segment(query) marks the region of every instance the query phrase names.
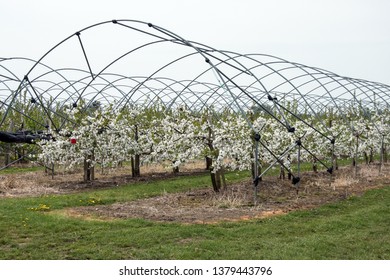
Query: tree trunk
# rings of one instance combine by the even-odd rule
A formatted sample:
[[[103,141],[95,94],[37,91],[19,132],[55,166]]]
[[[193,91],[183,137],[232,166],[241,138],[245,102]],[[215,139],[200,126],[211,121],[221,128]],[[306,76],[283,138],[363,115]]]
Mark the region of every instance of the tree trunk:
[[[133,177],[140,177],[140,155],[138,155],[136,154],[135,156],[131,157],[132,176]]]
[[[318,168],[317,161],[316,159],[313,159],[312,168],[313,172],[317,173],[318,172]]]
[[[11,159],[11,143],[7,143],[6,145],[5,152],[5,165],[6,167],[9,163],[10,165]],[[14,128],[14,124],[13,120],[11,120],[9,128],[10,129],[8,130],[12,132]]]
[[[220,191],[221,187],[221,171],[212,172],[214,171],[214,167],[212,167],[212,158],[209,158],[211,167],[210,170],[210,172],[211,180],[214,192],[218,193]]]
[[[369,161],[369,165],[370,164],[374,162],[374,154],[373,149],[370,149]]]
[[[369,163],[369,158],[367,152],[364,152],[364,156],[366,165],[370,164]]]
[[[284,181],[285,177],[285,170],[283,166],[282,165],[281,163],[280,168],[280,170],[279,179],[283,179]],[[282,163],[284,162],[280,162]]]
[[[9,163],[10,165],[11,160],[10,159],[11,147],[11,143],[7,143],[5,146],[5,153],[4,164],[6,167]]]
[[[93,155],[89,155],[85,158],[84,159],[84,182],[93,181],[95,178],[94,166],[92,166],[92,162],[94,159],[94,155],[92,154]]]
[[[16,163],[20,164],[24,163],[24,149],[17,148],[15,149],[16,153],[16,157],[18,160],[18,162]]]
[[[206,170],[211,170],[212,166],[212,159],[206,156],[205,158],[206,162]]]
[[[219,193],[221,189],[221,176],[220,171],[214,172],[212,170],[210,171],[211,179],[212,183],[214,192]]]
[[[221,172],[220,170],[215,173],[216,175],[216,188],[218,192],[221,190],[222,184],[221,176]]]
[[[227,189],[227,185],[225,175],[225,173],[223,169],[221,169],[220,174],[222,181],[222,185],[224,190],[226,191]]]
[[[173,174],[178,174],[180,170],[179,171],[179,166],[175,166],[172,168]],[[175,163],[174,161],[173,164]]]
[[[135,154],[134,157],[131,158],[132,174],[132,177],[140,177],[140,156],[139,154]],[[134,138],[137,143],[139,138],[138,131],[138,125],[135,125],[134,128]]]
[[[359,141],[359,137],[360,136],[356,135],[356,139],[355,152],[354,161],[355,173],[355,177],[357,177],[358,169],[358,153]]]

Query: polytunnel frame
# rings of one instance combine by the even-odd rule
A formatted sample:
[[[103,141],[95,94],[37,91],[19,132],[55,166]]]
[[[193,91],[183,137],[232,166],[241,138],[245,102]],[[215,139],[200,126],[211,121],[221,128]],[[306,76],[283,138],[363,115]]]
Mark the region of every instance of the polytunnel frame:
[[[303,95],[294,84],[293,84],[284,76],[267,65],[256,60],[249,56],[251,55],[245,55],[234,53],[236,55],[235,58],[242,57],[258,62],[259,64],[252,67],[248,69],[251,70],[264,65],[273,72],[259,78],[251,84],[250,84],[244,88],[246,89],[242,91],[247,93],[247,89],[257,82],[257,81],[262,79],[270,75],[274,74],[278,75],[291,85],[304,100],[305,102],[316,116],[317,116],[316,112],[312,109],[311,105],[307,103]],[[269,94],[273,92],[273,89],[268,90],[263,92],[265,96],[268,100],[273,102],[278,111],[281,115],[282,118],[285,123],[276,118],[272,113],[267,110],[261,105],[261,108],[289,130],[291,126],[287,120],[284,115],[278,107],[283,107],[279,104],[276,104],[276,98],[274,98]],[[294,113],[290,111],[285,108],[282,108],[297,119],[303,122],[309,126],[311,125],[307,123],[302,119]],[[327,138],[323,133],[314,128],[318,133]],[[232,77],[232,79],[242,74],[242,72]],[[260,106],[259,102],[256,101],[255,103]]]
[[[5,81],[1,80],[1,83],[6,86],[11,93],[12,91],[12,94],[7,97],[5,101],[1,100],[1,107],[6,106],[7,108],[5,113],[5,117],[8,113],[9,109],[11,109],[17,112],[23,116],[24,117],[44,127],[45,125],[37,120],[22,112],[13,107],[12,104],[16,97],[16,96],[12,90],[6,83]],[[21,81],[14,72],[7,68],[1,64],[0,63],[1,68],[5,70],[13,76],[14,78],[7,77],[3,75],[0,76],[5,77],[12,81],[21,83]],[[10,58],[1,58],[0,62],[14,60],[26,60],[32,62],[36,62],[33,60],[28,58],[20,57],[14,57]],[[0,170],[4,169],[13,164],[31,155],[31,153],[26,154],[28,155],[24,155],[16,160],[0,168]],[[11,103],[7,104],[6,102],[8,98],[10,98],[11,96]],[[1,123],[2,124],[3,123],[5,118],[4,117]],[[45,67],[49,68],[51,68],[45,65],[44,65]]]
[[[44,91],[46,92],[50,92],[51,88],[58,86],[63,90],[53,98],[52,103],[56,101],[58,96],[64,92],[67,88],[72,87],[76,84],[82,83],[82,80],[86,79],[86,76],[76,81],[71,81],[66,79],[65,76],[61,75],[65,80],[58,83],[53,82],[49,80],[42,80],[41,78],[49,73],[53,73],[54,72],[58,73],[64,70],[88,72],[80,69],[68,69],[62,68],[64,69],[60,69],[52,70],[48,72],[42,74],[34,79],[32,82],[46,82],[52,85]],[[135,79],[138,78],[146,78],[144,77],[127,77],[122,75],[110,73],[103,73],[100,77],[101,79],[103,75],[112,75],[120,77],[118,80],[111,82],[106,83],[108,84],[101,84],[107,87],[112,87],[120,91],[118,88],[118,85],[113,85],[116,81],[123,79],[130,79],[135,81],[139,84],[140,82]],[[41,123],[22,112],[12,107],[12,104],[6,104],[4,101],[0,101],[5,105],[27,118],[37,123],[42,126],[46,126],[42,123]],[[90,102],[97,99],[95,97],[106,88],[100,90],[96,90],[96,93],[89,93],[94,95]],[[158,81],[167,87],[171,87],[168,84],[161,82],[161,78],[154,78],[152,79]],[[60,115],[60,117],[66,120],[72,122],[66,116]],[[8,165],[2,168],[3,169],[12,164],[22,159],[22,158],[12,162]],[[61,86],[62,83],[69,84],[65,88]],[[66,102],[73,96],[69,95],[68,99],[67,99],[62,102]],[[172,79],[168,79],[175,83],[179,82]],[[93,88],[97,85],[96,84],[92,84],[94,85],[88,85]],[[123,97],[126,97],[126,93],[122,92]],[[40,88],[35,85],[34,88],[39,90]],[[149,92],[155,91],[149,87]],[[7,86],[8,90],[11,91],[11,88]],[[56,113],[54,110],[50,112]],[[157,98],[158,96],[156,93],[155,95]],[[11,103],[15,100],[13,98]],[[76,92],[72,94],[77,94]],[[85,85],[88,83],[84,83]],[[88,103],[86,107],[88,107]]]
[[[18,87],[13,93],[12,99],[9,105],[13,105],[12,104],[17,97],[18,93],[19,95],[25,88],[28,92],[30,87],[33,90],[34,94],[29,93],[32,97],[35,94],[42,106],[44,108],[43,104],[38,95],[27,76],[26,74],[22,80],[21,80],[17,78],[19,82],[19,86]],[[50,70],[50,71],[47,72],[37,77],[32,81],[35,82],[37,78],[47,74],[50,73],[54,73],[58,75],[66,82],[70,83],[63,75],[61,75],[57,69],[54,69],[45,64],[41,63],[43,62],[33,60],[33,59],[21,57],[15,57],[11,58],[7,58],[7,60],[11,60],[20,59],[29,61],[34,63],[33,68],[30,69],[29,73],[38,65],[40,65]],[[2,126],[8,114],[8,110],[6,110],[6,111],[0,122],[0,126]],[[26,86],[25,82],[26,80],[27,84]],[[15,75],[14,73],[15,77],[18,77]],[[71,84],[69,85],[72,86]]]
[[[363,87],[367,89],[368,85],[362,83],[363,80],[358,80],[350,78],[346,78],[325,70],[296,63],[293,63],[273,56],[265,55],[266,56],[275,58],[279,59],[283,63],[287,63],[293,66],[283,68],[278,70],[278,72],[283,71],[289,68],[299,65],[298,67],[302,70],[305,68],[311,69],[317,71],[317,73],[309,73],[308,71],[304,70],[306,74],[304,75],[297,76],[285,81],[291,84],[291,81],[297,78],[308,75],[312,76],[314,80],[310,80],[296,87],[296,89],[308,83],[315,81],[319,84],[317,88],[315,88],[308,92],[309,93],[320,87],[323,87],[330,97],[334,104],[338,109],[339,112],[347,123],[346,119],[344,115],[336,102],[339,98],[335,98],[330,94],[332,91],[342,87],[347,91],[341,94],[349,93],[356,99],[355,89],[359,89],[361,91],[361,95],[365,94],[374,104],[375,108],[377,104],[370,99],[370,97],[366,92],[361,89]],[[329,91],[325,86],[326,84],[335,82],[340,86]],[[325,84],[320,82],[319,80],[325,78],[329,78],[333,80]],[[353,84],[355,87],[353,90],[353,92],[345,87],[349,84]],[[342,84],[338,81],[343,80],[349,81],[348,84]],[[378,128],[375,123],[371,122],[379,133],[382,134]],[[365,108],[361,105],[361,102],[358,102],[359,106],[365,112]],[[282,83],[269,90],[272,91],[278,87],[284,83]],[[387,101],[383,99],[383,97],[374,93],[374,97],[377,95],[384,100],[387,105]],[[314,75],[325,75],[319,78],[315,78]],[[356,86],[355,82],[359,82],[362,86]],[[381,87],[386,87],[383,84],[375,83],[376,85],[381,85]],[[265,64],[277,63],[281,63],[277,61],[275,62],[269,62]],[[374,82],[365,81],[368,83],[374,83]],[[354,128],[350,125],[351,129],[354,130]],[[337,80],[333,77],[340,78]],[[334,138],[330,141],[335,141]],[[322,99],[323,97],[317,97]],[[292,89],[290,93],[294,90]],[[305,102],[307,100],[304,98]]]
[[[300,180],[299,176],[300,170],[300,160],[298,160],[298,175],[296,178],[292,173],[291,170],[285,166],[281,160],[293,149],[298,146],[298,159],[300,158],[300,148],[302,147],[322,164],[326,167],[329,173],[332,173],[334,167],[329,167],[326,165],[307,149],[303,146],[301,141],[303,136],[298,139],[295,144],[288,148],[279,156],[275,155],[270,149],[260,141],[260,135],[255,131],[256,151],[256,156],[258,151],[257,144],[259,143],[276,159],[262,174],[255,176],[254,180],[256,189],[260,178],[271,168],[277,163],[278,163],[290,173],[293,177],[293,183],[298,184]],[[250,96],[249,96],[258,106],[262,108],[274,118],[287,128],[289,132],[293,132],[296,130],[292,127],[291,127],[281,111],[278,110],[286,124],[284,124],[264,107],[264,106]],[[287,111],[291,114],[296,118],[300,120],[310,127],[311,127],[322,135],[329,139],[328,137],[317,130],[312,126],[302,119],[295,114],[283,107],[283,109]],[[248,95],[246,91],[236,84],[228,77],[221,72],[220,73],[225,77],[245,94]],[[236,56],[232,58],[225,54],[225,55],[229,57],[227,60],[231,59],[236,61],[236,57],[241,57],[246,55],[241,55],[234,53]],[[282,107],[281,105],[276,103],[274,98],[270,97],[269,93],[267,93],[269,100],[274,102],[274,105],[278,105]],[[244,65],[246,73],[250,73],[251,76],[255,76],[249,71],[253,68],[248,69]],[[285,77],[278,72],[272,69],[274,73],[276,73],[283,77],[288,83],[289,81]],[[212,68],[210,68],[200,74],[196,79],[200,76]],[[260,79],[256,78],[257,81],[265,88],[259,80]],[[242,112],[242,114],[246,119],[245,112]],[[221,63],[225,63],[227,61],[221,61],[217,65]],[[241,72],[235,76],[240,75],[244,72]],[[247,120],[249,126],[251,126],[250,122]],[[237,107],[241,108],[237,102]],[[332,138],[331,143],[334,144],[333,140]],[[220,75],[221,80],[223,80],[222,76]],[[289,83],[294,87],[294,84]],[[255,156],[256,160],[259,157]],[[225,86],[226,84],[225,80],[224,82]],[[257,161],[255,165],[258,165]],[[301,95],[303,95],[297,90]]]
[[[55,69],[50,68],[50,71],[44,73],[38,76],[31,81],[33,83],[38,83],[45,82],[52,85],[46,89],[45,92],[50,92],[53,87],[60,87],[61,91],[55,95],[50,94],[53,98],[49,106],[50,107],[53,103],[57,101],[57,97],[61,95],[63,92],[67,92],[68,98],[60,102],[65,103],[72,99],[73,105],[75,98],[71,97],[77,94],[77,101],[80,97],[84,97],[87,95],[78,94],[76,89],[74,93],[70,93],[67,89],[81,83],[85,85],[84,88],[90,87],[93,88],[99,84],[91,84],[82,80],[89,79],[89,72],[81,69],[73,68],[67,68]],[[123,98],[127,98],[127,93],[117,88],[122,85],[115,84],[118,80],[132,80],[136,82],[137,86],[142,83],[142,81],[138,81],[137,78],[157,81],[162,84],[165,88],[161,89],[161,92],[167,88],[171,88],[172,92],[174,91],[171,87],[175,84],[180,84],[184,87],[184,81],[176,81],[176,80],[164,77],[149,78],[144,76],[138,76],[128,77],[123,75],[112,73],[108,73],[104,72],[98,77],[107,83],[100,84],[104,85],[103,89],[97,90],[96,88],[95,93],[90,93],[96,95],[90,99],[86,107],[92,102],[97,99],[96,98],[101,92],[108,88],[113,88],[122,94]],[[62,73],[64,71],[78,71],[83,72],[87,75],[77,80],[67,80]],[[54,72],[58,74],[65,80],[56,83],[49,80],[44,80],[41,78]],[[13,98],[10,103],[6,104],[2,101],[6,105],[13,110],[17,111],[12,105],[15,96],[13,95],[9,97]],[[116,76],[119,78],[111,82],[104,77],[110,75]],[[145,85],[145,87],[149,89],[149,92],[154,92],[159,90],[157,89],[153,89]],[[163,83],[163,79],[171,81],[171,84]],[[34,85],[34,87],[37,91],[42,92],[38,86]],[[60,115],[60,117],[70,121],[66,116]],[[21,90],[25,89],[28,90],[28,87],[24,86]],[[8,90],[11,91],[11,88],[7,86]],[[52,114],[57,112],[51,110]],[[158,97],[158,92],[154,97]],[[22,114],[24,113],[19,111],[17,112]],[[130,85],[126,85],[124,86],[130,87]],[[107,96],[103,96],[107,100]],[[60,85],[65,83],[65,86]],[[45,124],[39,123],[43,126]],[[211,87],[209,87],[210,91]]]
[[[219,77],[218,82],[222,81],[222,85],[216,87],[215,93],[222,86],[230,94],[237,107],[245,118],[245,113],[237,102],[237,96],[232,93],[227,83],[231,83],[235,86],[245,95],[251,100],[264,109],[264,111],[273,116],[272,113],[265,108],[249,93],[247,91],[250,86],[247,86],[245,89],[235,83],[232,78],[228,76],[217,67],[222,63],[227,63],[226,60],[233,60],[245,69],[240,69],[241,73],[237,74],[238,75],[245,73],[253,76],[256,80],[252,85],[257,82],[264,88],[264,93],[268,95],[268,99],[273,102],[274,106],[279,110],[286,124],[279,122],[289,129],[291,128],[279,108],[291,114],[296,118],[302,120],[306,125],[310,125],[291,112],[277,101],[277,99],[271,96],[272,90],[268,90],[260,81],[264,77],[258,78],[251,72],[252,68],[248,69],[234,58],[221,51],[209,47],[205,45],[190,41],[188,41],[172,32],[155,25],[141,21],[131,20],[113,20],[95,24],[85,28],[73,34],[62,41],[51,49],[43,56],[36,63],[25,76],[20,85],[21,85],[26,81],[32,89],[38,98],[38,95],[28,78],[28,76],[31,72],[47,55],[61,44],[76,35],[77,37],[83,52],[92,80],[85,86],[83,91],[79,95],[77,101],[81,97],[86,89],[93,86],[91,84],[97,77],[101,77],[104,73],[103,72],[111,65],[129,53],[139,49],[137,48],[118,58],[101,70],[97,75],[93,74],[89,61],[80,36],[82,32],[96,26],[108,23],[112,23],[116,24],[145,33],[152,36],[162,39],[163,40],[151,42],[144,45],[148,45],[160,42],[171,42],[184,45],[195,49],[194,54],[200,54],[211,67],[205,72],[212,70]],[[310,76],[314,79],[306,83],[317,82],[319,87],[323,87],[338,110],[341,112],[335,99],[327,88],[319,80],[323,78],[331,78],[333,73],[329,74],[329,75],[324,72],[320,71],[316,68],[290,62],[276,57],[270,56],[271,57],[276,58],[282,61],[281,63],[287,63],[294,67],[299,68],[306,73],[307,76]],[[121,22],[133,22],[145,24],[166,35],[171,36],[170,40],[125,24]],[[263,63],[259,66],[265,65],[275,73],[270,73],[269,75],[276,73],[285,79],[285,83],[289,83],[294,87],[290,92],[296,89],[298,94],[302,97],[306,104],[315,113],[303,94],[297,89],[303,85],[297,87],[291,83],[291,80],[298,78],[289,79],[280,74],[281,70],[275,70],[269,66],[270,63]],[[161,70],[174,62],[173,60],[172,62],[162,67],[136,86],[134,92],[139,90],[143,86],[145,82],[151,80],[153,76]],[[217,52],[228,57],[225,61],[223,61],[209,53]],[[314,77],[314,73],[310,73],[303,68],[305,68],[318,71],[317,75],[325,75],[325,77],[319,78]],[[334,82],[339,83],[340,87],[344,87],[347,91],[345,92],[351,92],[346,88],[347,87],[334,78],[332,78]],[[193,79],[181,92],[182,94],[196,79]],[[209,57],[219,60],[220,62],[216,64],[212,63]],[[180,94],[177,94],[175,98],[172,100],[171,105],[179,98]],[[111,82],[103,88],[113,87],[116,88]],[[94,95],[93,100],[97,97],[102,90],[100,90]],[[276,158],[277,162],[281,158],[276,156],[269,150],[269,152]],[[346,78],[334,74],[336,78],[344,79]],[[247,120],[249,126],[254,130],[249,120]],[[329,139],[325,134],[320,133],[331,141],[334,139]],[[297,142],[292,149],[298,145],[300,147],[301,145]],[[240,56],[248,58],[249,55],[242,55]],[[126,104],[130,101],[131,97],[127,99]],[[178,83],[182,82],[177,81],[172,84]],[[158,93],[154,95],[158,98]],[[234,68],[239,69],[238,67],[233,66]],[[279,87],[281,85],[277,85],[275,88]],[[239,58],[239,54],[235,53]],[[197,97],[200,101],[201,97]],[[362,95],[364,94],[362,90]]]
[[[300,164],[300,160],[298,160],[298,175],[296,178],[293,174],[291,169],[289,168],[281,161],[287,154],[289,152],[297,146],[300,148],[302,146],[301,139],[297,140],[296,143],[289,148],[280,155],[278,156],[269,149],[260,139],[261,138],[258,131],[256,131],[249,120],[247,119],[246,114],[238,103],[236,97],[235,99],[230,89],[230,87],[228,87],[224,78],[237,87],[240,91],[246,95],[254,102],[259,106],[265,110],[271,116],[278,121],[287,128],[289,132],[293,132],[296,130],[290,126],[284,117],[282,112],[279,109],[279,111],[287,125],[284,124],[277,118],[271,113],[267,109],[233,81],[233,80],[226,75],[217,67],[206,57],[205,61],[212,66],[200,74],[192,81],[194,81],[209,70],[214,70],[219,77],[221,82],[223,80],[223,85],[219,86],[222,88],[224,84],[226,90],[230,93],[238,108],[242,115],[246,120],[248,124],[252,129],[255,134],[254,139],[256,144],[255,151],[255,170],[254,177],[255,197],[257,197],[258,185],[261,178],[263,174],[264,174],[277,163],[278,163],[292,175],[293,179],[293,184],[298,186],[300,180],[299,176],[300,170],[299,166]],[[259,165],[258,158],[258,142],[276,159],[262,174],[258,175],[258,170],[257,166]],[[245,72],[241,70],[240,74],[244,73],[248,73],[255,78],[262,87],[267,91],[263,84],[259,80],[256,76],[252,74],[250,70],[240,63],[233,57],[233,58],[229,56],[224,52],[213,49],[210,51],[216,51],[228,57],[227,61],[231,59],[233,60],[245,68]],[[226,61],[218,59],[220,61],[217,65],[221,63],[226,63]],[[333,168],[328,168],[328,172],[330,169],[330,173]],[[240,69],[234,66],[233,66],[235,69]],[[158,69],[154,74],[159,71]],[[176,98],[180,95],[179,93]],[[227,64],[230,66],[232,64]],[[300,158],[298,154],[298,159]],[[189,42],[192,44],[193,42]],[[256,199],[255,202],[256,205]]]
[[[50,52],[58,46],[70,38],[76,35],[77,36],[79,41],[89,68],[92,79],[91,82],[98,76],[113,63],[131,52],[135,51],[133,50],[120,57],[104,68],[99,74],[95,75],[92,72],[83,44],[80,37],[81,32],[90,28],[101,24],[107,23],[109,22],[103,22],[101,23],[95,24],[89,27],[85,28],[78,32],[70,36],[58,44],[47,53],[39,60],[41,60]],[[200,49],[193,46],[192,46],[193,42],[191,42],[191,43],[176,35],[172,36],[173,33],[159,27],[156,28],[159,30],[164,30],[163,34],[164,32],[166,35],[168,31],[170,33],[168,34],[174,38],[180,38],[185,44],[186,45],[191,46],[199,53],[201,54],[203,53],[199,51]],[[146,44],[147,45],[157,42],[167,41],[168,40],[164,38],[162,41],[157,41]],[[119,23],[118,21],[114,20],[113,19],[112,23]],[[157,27],[151,24],[148,24],[149,27]],[[134,29],[134,28],[121,24],[122,25],[126,27]],[[152,76],[156,73],[162,69],[158,69],[155,73],[150,76]],[[215,65],[212,65],[212,67],[215,71]],[[30,73],[32,69],[31,69],[26,76],[27,77],[29,73]],[[162,38],[155,35],[151,35],[160,38]],[[220,76],[221,80],[223,80],[222,76]],[[123,20],[126,21],[131,21],[133,20]],[[212,49],[212,51],[217,51],[214,49]],[[139,21],[133,21],[135,22],[141,22]],[[82,93],[79,95],[82,96]],[[175,42],[173,41],[171,40],[171,42]],[[207,63],[207,59],[206,57],[206,61]],[[145,22],[142,23],[146,24]],[[205,57],[204,55],[201,56]],[[259,80],[256,81],[260,82]],[[84,87],[87,88],[88,86]],[[145,45],[141,46],[142,47]],[[269,113],[271,112],[266,112]]]
[[[174,39],[169,41],[174,42],[180,42],[195,49],[199,53],[218,75],[225,85],[225,89],[229,92],[241,113],[245,116],[245,113],[237,102],[234,95],[227,86],[224,78],[235,85],[253,101],[258,103],[253,97],[249,95],[237,85],[226,75],[216,67],[204,53],[199,48],[194,46],[194,42],[187,41],[183,38],[169,31],[159,27],[157,27],[149,23],[147,26],[152,27],[173,38]],[[134,49],[122,56],[115,60],[104,68],[96,76],[92,73],[90,65],[82,42],[80,37],[81,31],[80,31],[72,35],[67,38],[58,44],[43,56],[30,70],[25,76],[21,84],[21,86],[25,80],[27,82],[42,105],[43,105],[42,101],[39,98],[37,92],[29,80],[28,76],[38,63],[53,50],[67,40],[72,37],[76,35],[80,43],[82,50],[90,71],[92,79],[80,95],[81,97],[85,90],[95,78],[105,71],[108,67],[123,57],[139,48]],[[160,41],[156,41],[146,44],[141,47],[155,43],[168,41],[167,39],[164,38]],[[270,153],[273,157],[277,158],[272,151],[268,149],[265,145],[263,145]],[[90,28],[105,23],[96,24],[86,28],[82,30],[83,31]],[[48,116],[52,124],[54,124],[44,107],[45,112]],[[161,70],[156,70],[149,78],[158,72]],[[113,23],[117,24],[119,22],[114,19]],[[250,122],[247,120],[249,126],[253,128]],[[129,28],[134,29],[134,28],[121,24],[122,25]],[[161,38],[161,37],[155,35],[151,35],[156,37]],[[258,79],[259,83],[266,89]],[[242,66],[245,68],[245,66],[241,65]]]
[[[297,141],[297,145],[301,146],[300,141],[301,140]],[[153,73],[150,77],[152,76],[160,70],[157,70],[157,71]],[[276,157],[270,150],[269,151],[274,157]],[[224,78],[220,75],[219,75],[221,79],[222,81],[223,79]],[[277,158],[277,162],[278,162],[280,158],[281,157]],[[252,99],[254,101],[261,106],[259,103]],[[210,61],[206,59],[206,62],[208,62]],[[226,83],[224,80],[224,84],[226,85]],[[180,94],[176,97],[177,99],[179,95],[180,97]],[[162,68],[166,67],[167,66],[163,66]],[[246,93],[246,91],[242,91],[245,93]],[[219,71],[219,72],[223,74],[223,73]],[[306,123],[306,124],[310,126],[310,125]],[[261,84],[260,80],[259,83]],[[215,69],[215,67],[212,68]],[[279,104],[278,104],[279,106],[281,105]],[[239,104],[238,107],[240,107]],[[309,151],[308,151],[309,153],[311,152]],[[286,80],[288,81],[287,78]],[[232,82],[231,79],[230,81]],[[207,69],[206,71],[208,71]],[[226,75],[225,77],[227,77]],[[295,117],[297,117],[296,115]],[[267,148],[266,146],[265,148]],[[329,171],[329,168],[328,169]]]
[[[95,78],[93,73],[92,72],[83,44],[80,37],[81,32],[93,27],[103,24],[111,22],[117,24],[119,24],[119,21],[113,20],[95,24],[85,28],[75,33],[64,40],[62,41],[46,53],[38,62],[41,60],[49,53],[58,46],[67,40],[76,35],[77,36],[84,55],[86,59],[91,76],[93,79]],[[171,32],[156,26],[149,23],[148,24],[149,27],[156,27],[159,31],[164,30],[163,34],[167,34],[175,38],[179,38],[183,40],[182,43],[184,42],[185,45],[191,46],[192,43],[190,43],[182,38],[176,35],[172,36],[173,33]],[[136,22],[146,24],[146,22],[137,21],[133,20],[120,20],[120,21],[131,22]],[[128,28],[135,29],[139,31],[138,29],[128,26],[129,25],[120,24],[120,25],[124,26]],[[144,31],[140,31],[148,34],[156,37],[161,38],[153,34],[148,33]],[[196,48],[192,46],[194,48],[199,52],[200,48]],[[285,60],[282,60],[287,63],[291,63]],[[29,73],[30,73],[32,69],[27,73],[26,77]],[[163,41],[166,41],[165,37]],[[216,51],[214,48],[212,51]],[[315,69],[311,67],[310,67],[310,69]],[[276,58],[280,60],[282,59],[278,58]],[[179,42],[174,42],[177,43]]]
[[[1,80],[1,82],[12,94],[8,96],[5,100],[6,101],[1,100],[0,99],[1,105],[1,107],[6,106],[7,108],[2,120],[1,123],[2,125],[7,115],[9,110],[11,109],[22,115],[24,117],[44,127],[45,125],[37,120],[31,117],[23,112],[18,110],[15,108],[13,108],[12,104],[14,101],[16,97],[16,90],[14,93],[12,90],[6,83],[6,81]],[[0,63],[0,67],[12,75],[15,78],[11,78],[7,76],[2,75],[0,76],[7,78],[9,82],[10,80],[16,82],[22,83],[22,82],[14,72],[4,66]],[[13,57],[9,58],[1,58],[0,62],[14,60],[25,60],[36,63],[34,62],[37,62],[33,60],[28,58],[22,57]],[[13,161],[0,168],[0,170],[2,170],[23,159],[30,156],[33,153],[29,153],[25,155],[24,155],[16,160]],[[56,71],[46,65],[42,65],[52,70],[52,71]],[[10,103],[6,103],[6,102],[9,98],[11,98],[11,102]]]
[[[10,109],[11,109],[26,118],[34,122],[43,127],[48,128],[48,125],[41,122],[33,118],[21,111],[13,107],[13,104],[19,93],[25,89],[32,97],[33,95],[28,88],[32,88],[36,97],[37,97],[40,102],[41,107],[45,110],[47,116],[46,106],[43,104],[41,99],[38,97],[41,95],[36,92],[41,89],[37,86],[32,86],[31,82],[27,80],[27,86],[24,82],[26,79],[26,77],[22,80],[19,79],[16,74],[6,67],[1,64],[0,63],[0,67],[6,71],[15,78],[11,78],[3,75],[0,75],[8,80],[7,81],[1,80],[1,84],[5,85],[6,89],[13,93],[4,100],[0,100],[1,104],[7,108],[2,120],[1,124],[3,124],[6,116],[7,116]],[[35,78],[32,82],[45,82],[51,84],[50,88],[46,88],[45,92],[50,91],[52,87],[58,86],[62,89],[61,93],[70,87],[74,87],[75,83],[80,83],[80,80],[73,83],[66,79],[64,75],[59,72],[63,70],[84,71],[80,69],[54,69],[41,62],[38,62],[29,58],[21,57],[12,57],[10,58],[1,58],[1,62],[5,61],[16,60],[26,60],[34,63],[34,67],[38,64],[50,70]],[[58,74],[63,80],[62,82],[56,83],[49,80],[41,80],[40,78],[48,74],[52,74],[53,73]],[[16,91],[12,91],[6,82],[10,80],[15,82],[19,82],[19,86]],[[25,157],[31,155],[28,154],[18,159],[1,168],[1,170],[21,160]],[[65,88],[64,88],[59,84],[64,83],[70,84]],[[61,118],[70,121],[67,117],[63,115],[59,115]],[[50,110],[50,105],[48,106],[50,111],[53,113],[58,115],[56,111]],[[34,102],[31,99],[31,103],[36,103],[35,99]],[[56,101],[56,96],[52,102]],[[8,103],[7,102],[8,99],[12,99]],[[91,86],[93,89],[94,85]],[[78,91],[75,89],[76,93]],[[71,98],[71,95],[68,96]]]

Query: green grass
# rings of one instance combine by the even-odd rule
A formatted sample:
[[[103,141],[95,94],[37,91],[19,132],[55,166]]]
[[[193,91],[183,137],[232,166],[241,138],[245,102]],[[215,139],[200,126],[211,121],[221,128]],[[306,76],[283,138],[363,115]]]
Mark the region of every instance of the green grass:
[[[0,174],[14,174],[28,172],[32,172],[41,171],[45,169],[44,167],[40,166],[33,166],[29,167],[21,166],[11,166],[11,167],[1,170],[0,169]]]
[[[210,185],[209,175],[176,178],[140,183],[109,189],[64,195],[54,195],[29,198],[0,198],[0,259],[390,259],[390,187],[369,191],[361,197],[353,197],[338,203],[326,205],[310,211],[298,211],[287,215],[260,220],[209,225],[186,225],[175,223],[152,222],[138,219],[99,221],[68,217],[60,214],[57,210],[80,205],[108,204],[120,201],[130,201],[138,198],[154,196],[166,192],[176,192]],[[243,179],[248,173],[230,173],[227,178],[230,182]]]

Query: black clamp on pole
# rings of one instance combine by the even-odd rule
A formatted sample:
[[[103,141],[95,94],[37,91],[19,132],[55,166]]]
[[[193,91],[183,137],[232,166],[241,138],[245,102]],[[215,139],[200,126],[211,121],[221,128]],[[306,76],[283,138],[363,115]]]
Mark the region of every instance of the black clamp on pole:
[[[277,101],[278,100],[277,97],[272,97],[269,93],[267,97],[269,101]]]
[[[289,126],[287,129],[289,133],[294,133],[295,131],[295,127],[293,127]]]
[[[292,179],[292,184],[295,185],[299,183],[300,181],[300,177],[295,177],[295,175]]]

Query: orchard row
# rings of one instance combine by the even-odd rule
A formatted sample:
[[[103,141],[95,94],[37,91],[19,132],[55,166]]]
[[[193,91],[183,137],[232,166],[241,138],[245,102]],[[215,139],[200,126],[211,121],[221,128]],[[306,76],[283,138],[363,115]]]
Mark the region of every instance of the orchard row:
[[[131,107],[114,110],[112,105],[89,110],[88,116],[79,108],[67,109],[68,123],[58,131],[49,131],[53,139],[38,142],[41,149],[38,159],[48,166],[62,165],[69,169],[83,165],[85,170],[84,178],[89,181],[93,175],[93,167],[97,164],[103,168],[114,168],[124,162],[132,162],[134,176],[139,175],[141,165],[149,163],[160,163],[177,172],[182,164],[197,159],[206,159],[215,191],[219,191],[224,181],[223,174],[224,170],[248,170],[254,168],[257,159],[259,173],[261,177],[261,167],[279,165],[288,172],[292,173],[291,165],[299,161],[319,163],[331,170],[337,159],[348,157],[354,159],[365,157],[368,161],[372,160],[374,155],[383,154],[390,141],[389,132],[390,114],[384,111],[367,113],[363,110],[351,108],[342,115],[329,111],[316,118],[302,114],[298,118],[279,115],[280,119],[284,118],[286,125],[277,118],[273,118],[262,110],[253,110],[242,114],[229,110],[215,112],[212,108],[194,112],[185,107],[167,109],[159,106],[149,108]],[[278,116],[276,109],[273,115]]]

